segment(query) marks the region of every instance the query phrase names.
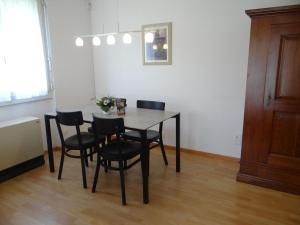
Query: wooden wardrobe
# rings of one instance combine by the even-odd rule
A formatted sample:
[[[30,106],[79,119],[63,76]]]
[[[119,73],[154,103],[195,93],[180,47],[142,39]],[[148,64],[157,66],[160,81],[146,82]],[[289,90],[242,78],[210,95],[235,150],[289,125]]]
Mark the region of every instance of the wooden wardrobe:
[[[247,10],[246,13],[251,19],[251,31],[246,94],[241,161],[240,162],[240,169],[237,176],[237,180],[244,182],[288,192],[300,194],[300,5],[289,6],[252,10]]]

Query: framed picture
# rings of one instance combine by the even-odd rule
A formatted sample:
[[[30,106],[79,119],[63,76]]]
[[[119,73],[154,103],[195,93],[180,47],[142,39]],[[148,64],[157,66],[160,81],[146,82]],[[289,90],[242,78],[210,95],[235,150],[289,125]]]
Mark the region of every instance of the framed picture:
[[[161,24],[142,25],[142,33],[143,65],[172,65],[172,23],[159,23]]]

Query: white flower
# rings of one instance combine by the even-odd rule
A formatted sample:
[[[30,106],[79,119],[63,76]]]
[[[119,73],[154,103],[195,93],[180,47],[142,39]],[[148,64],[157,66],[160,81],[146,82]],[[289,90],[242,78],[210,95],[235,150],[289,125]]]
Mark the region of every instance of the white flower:
[[[107,99],[106,98],[103,102],[103,105],[107,106],[109,104],[109,100]]]

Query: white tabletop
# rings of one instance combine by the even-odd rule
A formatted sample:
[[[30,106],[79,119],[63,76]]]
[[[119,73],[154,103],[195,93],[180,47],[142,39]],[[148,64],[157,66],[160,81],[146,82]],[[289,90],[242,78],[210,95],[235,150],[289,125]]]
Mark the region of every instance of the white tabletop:
[[[114,109],[109,115],[103,113],[101,108],[94,104],[84,106],[80,107],[76,107],[71,109],[66,109],[60,108],[56,110],[64,112],[73,111],[82,111],[83,113],[84,120],[92,121],[93,115],[97,117],[104,118],[115,118],[119,117],[124,118],[124,122],[125,128],[131,129],[142,130],[146,130],[166,120],[179,114],[179,112],[164,111],[158,110],[145,109],[129,107],[126,107],[126,111],[125,115],[118,115]],[[55,111],[52,113],[46,113],[49,115],[56,115]]]

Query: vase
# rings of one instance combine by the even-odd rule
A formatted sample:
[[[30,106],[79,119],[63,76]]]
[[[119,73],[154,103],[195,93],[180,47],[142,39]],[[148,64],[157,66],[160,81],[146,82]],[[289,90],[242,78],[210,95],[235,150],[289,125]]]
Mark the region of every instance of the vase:
[[[109,115],[111,112],[110,108],[108,111],[106,111],[102,110],[102,113],[106,115]]]

